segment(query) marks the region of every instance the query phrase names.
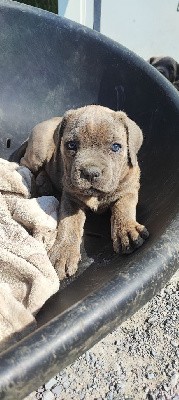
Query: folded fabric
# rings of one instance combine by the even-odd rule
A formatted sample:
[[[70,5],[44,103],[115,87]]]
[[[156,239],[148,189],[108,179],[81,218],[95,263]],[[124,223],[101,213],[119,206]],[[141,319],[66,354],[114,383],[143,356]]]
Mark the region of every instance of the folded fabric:
[[[15,163],[11,163],[5,160],[0,159],[0,349],[3,350],[12,342],[25,334],[35,326],[35,315],[49,297],[59,290],[59,280],[55,271],[47,255],[47,252],[53,244],[56,236],[57,218],[59,202],[54,196],[44,196],[36,198],[32,198],[35,194],[35,180],[33,175],[26,167],[22,167]]]

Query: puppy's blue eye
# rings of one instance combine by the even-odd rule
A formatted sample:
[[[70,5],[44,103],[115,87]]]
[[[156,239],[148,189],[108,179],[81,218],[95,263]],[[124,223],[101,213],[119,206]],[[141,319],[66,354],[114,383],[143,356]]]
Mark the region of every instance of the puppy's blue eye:
[[[66,142],[66,147],[69,151],[70,150],[76,151],[77,149],[77,145],[76,141],[72,140],[68,142]]]
[[[115,152],[119,152],[120,151],[122,146],[120,145],[122,144],[117,143],[113,143],[111,147],[112,151]]]

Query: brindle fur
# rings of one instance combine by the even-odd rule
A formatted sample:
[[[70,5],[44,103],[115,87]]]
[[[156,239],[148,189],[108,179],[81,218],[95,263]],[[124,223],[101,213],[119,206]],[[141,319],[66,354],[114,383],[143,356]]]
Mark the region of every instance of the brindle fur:
[[[27,142],[27,147],[24,155],[20,148],[15,155],[15,159],[27,167],[36,174],[45,174],[57,193],[62,192],[60,206],[57,239],[48,254],[57,272],[60,279],[75,274],[80,258],[80,246],[82,241],[86,210],[90,209],[96,212],[102,212],[109,207],[111,208],[111,235],[115,252],[129,253],[141,245],[148,236],[147,229],[136,221],[136,208],[140,183],[140,171],[137,160],[137,154],[142,144],[143,138],[142,132],[138,125],[127,116],[124,112],[111,110],[108,108],[96,105],[92,105],[66,112],[63,118],[54,118],[37,125],[33,130]],[[70,141],[77,141],[77,150],[69,150],[66,145]],[[113,152],[111,147],[113,143],[118,143],[122,146],[119,152]]]

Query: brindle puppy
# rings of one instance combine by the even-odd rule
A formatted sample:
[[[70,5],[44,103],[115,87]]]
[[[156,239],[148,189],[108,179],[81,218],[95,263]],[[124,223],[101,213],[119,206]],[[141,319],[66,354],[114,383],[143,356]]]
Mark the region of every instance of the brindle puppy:
[[[57,238],[49,254],[51,260],[57,272],[60,279],[75,273],[80,257],[80,247],[82,240],[86,210],[90,209],[96,212],[102,212],[109,207],[111,208],[111,235],[115,252],[129,253],[140,246],[148,236],[147,229],[136,221],[136,207],[138,198],[140,171],[137,160],[137,154],[143,140],[142,130],[123,112],[117,112],[101,106],[93,105],[66,112],[63,118],[55,118],[37,125],[34,129],[27,143],[18,150],[18,156],[21,164],[26,166],[34,173],[45,172],[58,193],[62,191]],[[18,161],[16,152],[16,157],[11,159]],[[24,152],[24,157],[20,158]]]
[[[157,69],[162,75],[172,83],[177,90],[179,90],[179,65],[177,62],[177,61],[170,57],[166,56],[167,57],[151,57],[148,61],[151,65]]]

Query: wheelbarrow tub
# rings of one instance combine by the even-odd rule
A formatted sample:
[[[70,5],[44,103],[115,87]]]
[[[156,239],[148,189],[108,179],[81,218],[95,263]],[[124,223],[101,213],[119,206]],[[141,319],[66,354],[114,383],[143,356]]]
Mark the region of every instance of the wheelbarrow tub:
[[[139,205],[137,211],[138,221],[146,225],[150,233],[150,237],[143,246],[131,255],[121,256],[114,254],[110,237],[110,213],[100,216],[89,213],[85,230],[85,243],[86,257],[81,264],[75,277],[62,283],[60,291],[47,302],[37,316],[38,329],[0,355],[0,399],[22,399],[28,394],[76,359],[80,355],[129,317],[154,296],[176,271],[179,257],[179,212],[179,156],[179,98],[178,93],[167,80],[146,62],[126,48],[102,35],[87,28],[47,12],[10,1],[0,1],[0,91],[0,143],[1,157],[7,158],[28,135],[32,127],[42,120],[61,115],[68,109],[94,103],[103,105],[116,110],[123,110],[142,128],[144,135],[144,143],[139,155],[139,160],[142,172]],[[92,258],[94,262],[89,265]]]

